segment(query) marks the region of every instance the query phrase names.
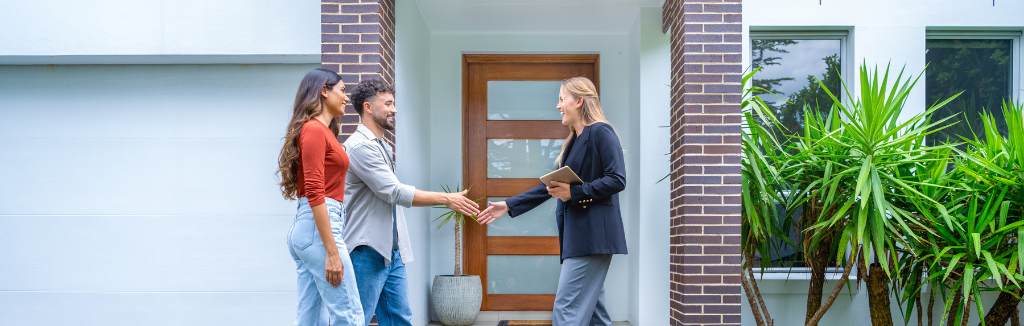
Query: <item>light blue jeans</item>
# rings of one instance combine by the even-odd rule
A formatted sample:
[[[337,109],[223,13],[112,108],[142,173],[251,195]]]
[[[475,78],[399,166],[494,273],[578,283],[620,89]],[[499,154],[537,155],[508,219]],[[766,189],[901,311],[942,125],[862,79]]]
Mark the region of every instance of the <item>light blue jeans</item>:
[[[298,281],[298,306],[295,325],[366,326],[354,272],[347,248],[342,238],[344,227],[344,205],[334,199],[325,198],[333,233],[344,268],[341,286],[335,287],[326,281],[325,270],[326,251],[317,229],[311,208],[306,197],[298,200],[298,210],[287,240],[290,252],[297,265]]]
[[[391,264],[385,265],[384,257],[375,250],[367,246],[358,246],[350,254],[355,266],[362,306],[367,324],[375,312],[379,326],[411,326],[412,314],[408,296],[408,287],[406,269],[398,250],[394,249],[391,254]]]

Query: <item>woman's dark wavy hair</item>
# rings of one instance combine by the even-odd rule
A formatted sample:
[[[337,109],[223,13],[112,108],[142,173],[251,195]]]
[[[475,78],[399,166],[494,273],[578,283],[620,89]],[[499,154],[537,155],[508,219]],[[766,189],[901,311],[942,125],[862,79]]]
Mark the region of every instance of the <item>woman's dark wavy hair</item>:
[[[280,187],[283,197],[290,200],[297,200],[297,178],[296,163],[300,153],[298,145],[301,129],[304,124],[322,113],[324,109],[321,91],[325,88],[332,89],[340,80],[340,76],[336,73],[327,69],[317,68],[307,73],[300,83],[293,106],[293,115],[287,126],[287,130],[279,157],[279,165]],[[335,117],[328,126],[336,138],[339,133],[339,117]]]

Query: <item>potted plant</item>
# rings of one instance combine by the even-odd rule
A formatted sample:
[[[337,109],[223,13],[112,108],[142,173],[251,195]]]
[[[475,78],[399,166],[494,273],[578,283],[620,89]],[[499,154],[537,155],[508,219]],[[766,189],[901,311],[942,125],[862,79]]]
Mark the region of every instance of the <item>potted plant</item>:
[[[467,215],[450,209],[433,220],[439,221],[438,230],[449,222],[454,223],[455,245],[455,267],[453,275],[435,275],[431,291],[431,299],[434,310],[442,324],[449,326],[459,326],[472,325],[475,321],[480,310],[482,299],[482,284],[479,275],[462,275],[462,227]],[[453,193],[452,189],[446,186],[441,186],[446,193]],[[442,206],[433,208],[448,209]],[[476,216],[467,216],[472,218]]]

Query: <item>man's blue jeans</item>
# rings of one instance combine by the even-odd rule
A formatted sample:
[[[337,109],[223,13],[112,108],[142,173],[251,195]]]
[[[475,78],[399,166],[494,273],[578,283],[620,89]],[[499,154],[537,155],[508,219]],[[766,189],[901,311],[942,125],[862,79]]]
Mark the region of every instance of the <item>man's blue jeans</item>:
[[[383,326],[411,326],[412,313],[408,298],[408,287],[406,269],[396,248],[391,254],[391,264],[385,266],[385,259],[375,250],[367,246],[359,246],[352,251],[350,255],[355,271],[356,279],[366,323],[370,322],[372,315],[376,314],[378,325]]]

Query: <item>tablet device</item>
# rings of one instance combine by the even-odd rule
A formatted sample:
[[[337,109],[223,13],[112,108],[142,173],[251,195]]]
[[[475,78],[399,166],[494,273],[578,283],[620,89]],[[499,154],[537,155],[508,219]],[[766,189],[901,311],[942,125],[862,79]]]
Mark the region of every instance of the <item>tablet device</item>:
[[[550,187],[552,180],[573,185],[577,184],[581,184],[584,182],[567,166],[558,169],[539,178],[546,186]]]

